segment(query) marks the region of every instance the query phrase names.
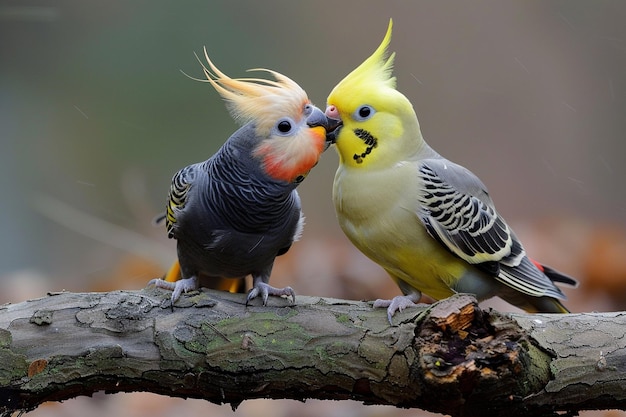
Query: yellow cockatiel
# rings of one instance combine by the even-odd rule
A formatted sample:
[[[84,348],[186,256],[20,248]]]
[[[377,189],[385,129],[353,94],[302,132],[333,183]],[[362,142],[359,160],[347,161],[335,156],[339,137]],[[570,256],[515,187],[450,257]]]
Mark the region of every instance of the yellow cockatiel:
[[[389,321],[395,312],[415,305],[423,293],[440,300],[458,292],[475,294],[479,300],[497,296],[528,311],[566,313],[567,309],[559,302],[566,297],[552,282],[576,284],[575,280],[530,260],[513,232],[496,210],[484,184],[469,170],[442,157],[424,141],[412,103],[396,89],[396,81],[391,72],[395,54],[387,54],[387,48],[391,39],[392,21],[381,44],[371,56],[342,80],[332,91],[327,100],[326,116],[341,120],[342,126],[333,133],[340,161],[334,182],[333,197],[339,224],[351,242],[367,256],[386,270],[399,286],[404,295],[390,300],[376,300],[375,307],[387,307]]]

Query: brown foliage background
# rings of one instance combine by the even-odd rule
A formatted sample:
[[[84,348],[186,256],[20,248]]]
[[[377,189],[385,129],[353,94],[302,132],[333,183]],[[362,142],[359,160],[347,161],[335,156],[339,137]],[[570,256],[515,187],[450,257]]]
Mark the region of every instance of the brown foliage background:
[[[246,68],[267,67],[283,72],[299,82],[321,108],[331,87],[373,51],[383,37],[389,17],[393,17],[398,86],[415,105],[427,141],[443,155],[472,169],[487,184],[500,212],[506,217],[534,257],[581,279],[579,290],[566,289],[572,311],[626,310],[626,186],[624,133],[626,129],[626,4],[612,1],[560,1],[526,2],[473,1],[355,2],[224,1],[48,2],[28,0],[0,2],[0,188],[0,262],[1,302],[14,302],[58,290],[91,291],[141,287],[151,278],[159,276],[175,256],[174,242],[168,241],[163,230],[151,226],[150,219],[162,209],[171,176],[178,168],[210,156],[236,128],[217,95],[209,86],[191,81],[180,73],[202,75],[193,54],[205,45],[217,65],[231,75],[241,76]],[[299,189],[308,221],[303,240],[277,263],[272,280],[275,285],[292,285],[298,293],[360,299],[396,296],[397,290],[384,273],[350,246],[336,224],[330,195],[337,158],[331,149]],[[47,415],[124,414],[168,416],[183,412],[232,415],[227,407],[142,394],[77,399],[35,411]],[[352,403],[250,401],[241,405],[235,415],[416,415],[415,411],[363,406]],[[511,307],[495,300],[486,304],[505,310]]]

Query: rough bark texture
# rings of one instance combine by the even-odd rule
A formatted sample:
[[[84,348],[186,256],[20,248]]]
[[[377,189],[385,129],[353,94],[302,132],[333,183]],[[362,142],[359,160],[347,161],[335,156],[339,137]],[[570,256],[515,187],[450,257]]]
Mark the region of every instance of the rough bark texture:
[[[157,289],[134,292],[88,293],[55,293],[43,298],[0,307],[0,413],[33,408],[45,401],[57,401],[102,390],[109,392],[148,391],[170,396],[203,398],[211,402],[237,404],[250,398],[353,399],[367,403],[414,407],[457,416],[468,415],[551,415],[557,410],[626,408],[626,313],[551,315],[504,314],[480,310],[472,296],[459,295],[424,309],[408,309],[394,317],[394,326],[388,324],[385,311],[373,310],[369,303],[298,296],[295,306],[282,299],[271,299],[268,306],[244,306],[245,296],[207,290],[183,295],[172,311],[167,294]]]

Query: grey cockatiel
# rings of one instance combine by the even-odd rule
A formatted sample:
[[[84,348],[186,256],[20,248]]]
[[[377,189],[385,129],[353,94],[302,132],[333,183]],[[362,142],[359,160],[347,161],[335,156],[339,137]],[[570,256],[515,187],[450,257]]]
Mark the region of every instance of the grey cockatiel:
[[[284,75],[266,69],[276,80],[250,78],[232,79],[217,69],[204,51],[209,66],[203,68],[208,81],[226,101],[234,118],[244,123],[210,159],[186,167],[174,174],[168,198],[165,217],[169,237],[177,240],[177,249],[182,279],[175,281],[156,279],[149,283],[172,291],[172,304],[178,299],[181,293],[202,286],[214,288],[221,286],[225,279],[242,279],[249,275],[253,277],[253,286],[247,297],[247,302],[260,295],[265,305],[268,295],[296,297],[291,287],[275,288],[268,284],[275,257],[285,253],[301,235],[304,223],[300,200],[296,188],[315,165],[328,144],[326,140],[326,129],[332,129],[324,113],[312,104],[301,87]]]
[[[388,272],[404,294],[391,300],[379,300],[373,305],[387,308],[389,319],[398,310],[414,305],[423,293],[440,300],[458,292],[474,293],[480,299],[498,296],[528,311],[567,312],[559,300],[566,298],[554,282],[575,284],[574,280],[529,259],[517,237],[496,210],[484,184],[470,171],[442,157],[424,141],[414,109],[408,99],[395,88],[395,79],[391,74],[394,55],[386,54],[392,27],[391,22],[386,36],[374,54],[348,75],[333,89],[328,98],[327,116],[341,120],[344,125],[334,131],[340,162],[334,181],[333,198],[339,223],[348,238],[365,254]]]

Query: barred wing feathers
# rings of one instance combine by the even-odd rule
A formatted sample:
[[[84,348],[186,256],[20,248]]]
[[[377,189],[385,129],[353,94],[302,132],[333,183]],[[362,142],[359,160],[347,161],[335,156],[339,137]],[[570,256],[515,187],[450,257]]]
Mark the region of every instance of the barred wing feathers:
[[[196,176],[197,165],[190,165],[178,171],[174,176],[172,180],[169,192],[166,210],[166,226],[169,239],[170,238],[176,238],[176,228],[177,218],[184,209],[187,203],[188,194]]]
[[[444,159],[427,159],[421,161],[419,171],[420,181],[422,188],[420,195],[420,217],[430,235],[452,253],[471,264],[490,274],[503,283],[523,293],[533,296],[547,296],[564,299],[564,295],[543,272],[538,269],[528,258],[520,242],[501,216],[496,211],[483,183],[471,171]]]

